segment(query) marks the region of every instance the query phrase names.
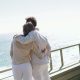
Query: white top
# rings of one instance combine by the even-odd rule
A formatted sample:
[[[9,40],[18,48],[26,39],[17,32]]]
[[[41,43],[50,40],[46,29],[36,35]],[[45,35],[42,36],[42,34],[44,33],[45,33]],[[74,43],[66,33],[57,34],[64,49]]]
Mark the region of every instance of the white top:
[[[39,50],[43,51],[43,55],[45,56],[41,59],[40,59],[34,54],[32,54],[31,59],[32,64],[47,64],[49,62],[49,58],[51,51],[50,53],[51,49],[51,48],[46,37],[45,37],[37,30],[36,30],[29,32],[29,33],[26,37],[22,36],[24,37],[20,36],[20,35],[15,38],[15,39],[21,43],[22,44],[27,44],[33,42],[33,41],[38,45],[39,49]]]

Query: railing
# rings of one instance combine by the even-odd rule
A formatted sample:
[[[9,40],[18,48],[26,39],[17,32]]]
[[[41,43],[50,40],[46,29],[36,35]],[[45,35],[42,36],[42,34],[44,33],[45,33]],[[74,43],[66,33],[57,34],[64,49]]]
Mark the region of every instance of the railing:
[[[80,44],[77,44],[73,45],[61,48],[54,50],[53,50],[50,52],[60,51],[60,54],[61,64],[60,68],[56,71],[54,73],[59,71],[63,69],[64,63],[63,54],[63,50],[69,48],[76,46],[78,46],[79,50],[79,57],[80,55]],[[50,60],[50,68],[49,72],[51,72],[53,70],[52,61],[52,57]],[[8,71],[12,70],[12,68],[7,69],[2,71],[0,71],[0,74]],[[8,79],[14,75],[10,75],[10,76],[0,79],[1,80],[7,80],[5,79],[10,80]],[[74,65],[78,63],[80,63],[80,58],[79,61],[76,63],[66,67],[64,68],[67,68]]]
[[[64,63],[63,54],[63,50],[69,48],[76,46],[78,46],[79,48],[79,57],[80,57],[80,44],[76,44],[74,45],[73,45],[65,47],[59,49],[53,50],[50,52],[60,51],[60,55],[61,59],[60,57],[61,61],[61,65],[60,68],[56,71],[54,71],[54,73],[66,68],[67,68],[76,64],[80,63],[80,58],[79,61],[78,62],[64,68],[63,69]],[[52,62],[52,57],[50,60],[50,71],[49,71],[50,73],[53,69]]]

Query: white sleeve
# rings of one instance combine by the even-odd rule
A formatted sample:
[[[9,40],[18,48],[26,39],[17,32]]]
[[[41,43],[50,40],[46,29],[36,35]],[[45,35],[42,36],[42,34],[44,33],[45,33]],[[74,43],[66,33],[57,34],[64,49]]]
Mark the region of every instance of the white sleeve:
[[[11,59],[13,56],[13,42],[11,44],[10,53]]]
[[[51,47],[47,39],[47,46],[46,47],[48,52],[47,53],[47,54],[50,58],[51,54]]]

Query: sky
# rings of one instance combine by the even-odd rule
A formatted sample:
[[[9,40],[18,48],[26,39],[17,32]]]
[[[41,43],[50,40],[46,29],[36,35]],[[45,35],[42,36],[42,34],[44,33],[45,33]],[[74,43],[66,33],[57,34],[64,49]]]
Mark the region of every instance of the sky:
[[[0,0],[0,34],[7,33],[5,34],[9,33],[13,33],[17,34],[18,33],[22,33],[22,27],[25,22],[25,18],[29,16],[34,16],[37,20],[38,24],[37,26],[40,30],[41,31],[49,35],[53,35],[55,37],[57,36],[59,40],[61,38],[59,37],[68,38],[75,37],[77,39],[79,38],[80,40],[80,0]]]

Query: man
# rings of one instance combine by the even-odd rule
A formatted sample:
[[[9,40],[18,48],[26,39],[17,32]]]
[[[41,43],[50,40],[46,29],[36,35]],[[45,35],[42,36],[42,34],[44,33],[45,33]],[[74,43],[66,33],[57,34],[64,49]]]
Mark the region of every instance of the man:
[[[29,32],[27,36],[22,38],[22,37],[19,36],[15,37],[16,38],[14,39],[22,44],[28,44],[32,42],[35,42],[37,45],[39,49],[43,54],[44,55],[42,59],[39,59],[35,54],[31,54],[31,58],[32,68],[33,76],[35,80],[50,80],[48,72],[48,65],[50,54],[51,47],[50,46],[46,37],[43,36],[36,28],[37,22],[35,18],[34,17],[30,17],[26,19],[26,23],[29,22],[31,22],[34,26],[35,30],[33,30],[30,32]]]

